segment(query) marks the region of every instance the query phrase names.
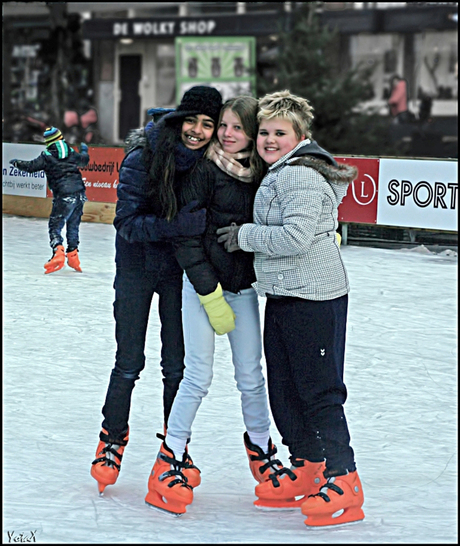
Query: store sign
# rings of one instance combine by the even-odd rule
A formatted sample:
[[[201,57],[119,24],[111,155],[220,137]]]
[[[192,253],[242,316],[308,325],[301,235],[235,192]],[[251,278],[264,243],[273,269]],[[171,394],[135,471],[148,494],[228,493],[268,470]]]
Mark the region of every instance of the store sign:
[[[229,16],[199,17],[144,18],[120,19],[90,19],[82,22],[82,34],[84,39],[90,39],[155,38],[191,36],[261,36],[280,32],[282,24],[285,20],[284,13],[266,13],[262,14],[236,14]]]
[[[113,23],[113,35],[123,37],[162,36],[171,36],[196,34],[200,35],[211,34],[216,27],[216,22],[211,19],[209,20],[195,20],[179,21],[175,20],[167,21],[151,21],[117,22]]]
[[[255,86],[255,37],[224,37],[198,38],[176,38],[175,44],[176,48],[176,57],[177,103],[180,103],[183,94],[190,88],[197,85],[207,85],[217,88],[225,100],[242,94],[254,96],[256,91]]]

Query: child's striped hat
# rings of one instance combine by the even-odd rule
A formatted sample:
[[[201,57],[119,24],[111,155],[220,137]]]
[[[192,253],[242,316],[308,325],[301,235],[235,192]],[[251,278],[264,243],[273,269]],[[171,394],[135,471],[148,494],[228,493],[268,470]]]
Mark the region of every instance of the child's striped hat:
[[[44,136],[46,146],[48,146],[60,140],[63,140],[63,136],[59,129],[58,129],[54,127],[50,127],[45,130],[43,137]]]

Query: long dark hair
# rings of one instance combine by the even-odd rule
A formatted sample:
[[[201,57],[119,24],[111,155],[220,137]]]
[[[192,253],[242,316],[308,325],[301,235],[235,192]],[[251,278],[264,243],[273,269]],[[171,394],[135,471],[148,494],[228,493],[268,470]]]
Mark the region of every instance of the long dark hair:
[[[180,140],[182,124],[182,120],[174,123],[172,122],[164,125],[159,132],[155,145],[154,152],[149,144],[144,148],[143,155],[143,159],[148,167],[149,177],[147,192],[148,196],[158,196],[164,217],[169,220],[173,218],[177,213],[177,202],[174,190],[175,173],[176,169],[175,160],[175,148]]]

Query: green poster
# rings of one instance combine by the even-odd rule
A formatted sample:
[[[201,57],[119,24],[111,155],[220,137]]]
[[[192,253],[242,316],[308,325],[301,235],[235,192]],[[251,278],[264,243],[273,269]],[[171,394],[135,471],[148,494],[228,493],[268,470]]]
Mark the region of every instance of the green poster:
[[[176,68],[177,88],[176,99],[178,104],[185,91],[196,85],[209,85],[218,89],[225,100],[243,94],[255,96],[255,37],[214,37],[198,38],[190,37],[188,38],[176,38]]]

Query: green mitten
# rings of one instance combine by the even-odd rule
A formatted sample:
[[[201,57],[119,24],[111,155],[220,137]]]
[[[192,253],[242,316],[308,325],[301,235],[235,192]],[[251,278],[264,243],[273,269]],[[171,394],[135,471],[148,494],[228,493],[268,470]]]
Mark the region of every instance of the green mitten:
[[[219,282],[216,289],[216,291],[204,296],[198,294],[199,299],[205,310],[208,316],[210,324],[218,335],[222,335],[232,331],[235,327],[235,319],[236,317],[230,305],[226,301],[223,295],[223,291]]]

